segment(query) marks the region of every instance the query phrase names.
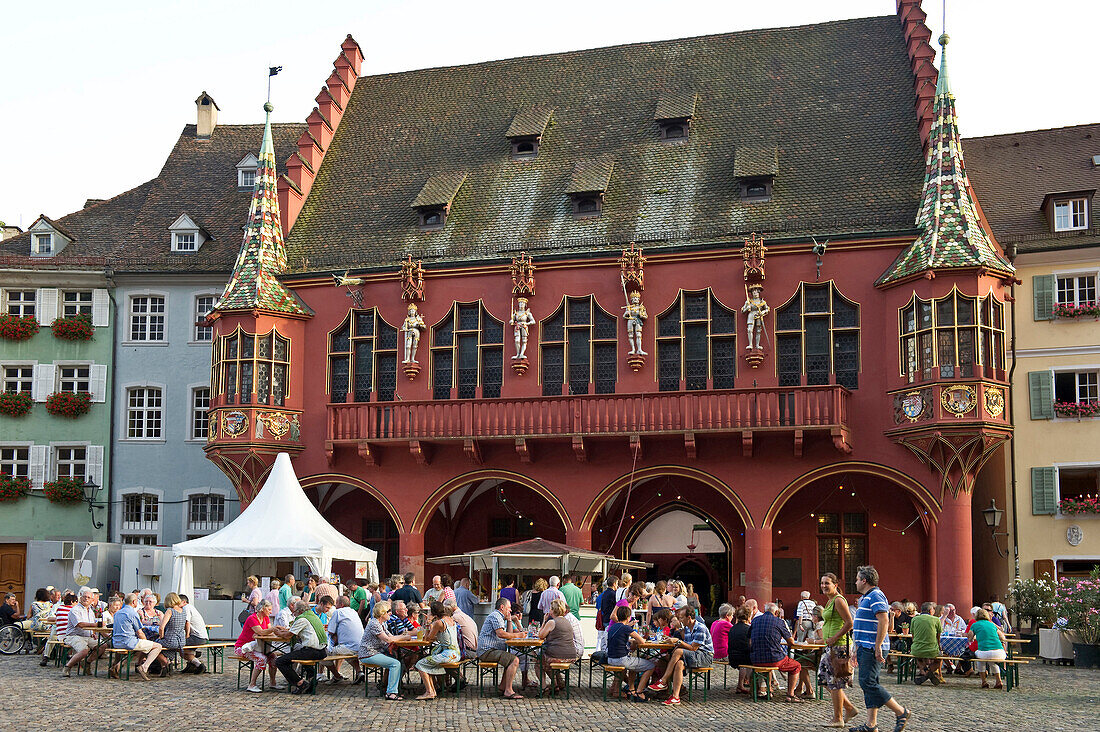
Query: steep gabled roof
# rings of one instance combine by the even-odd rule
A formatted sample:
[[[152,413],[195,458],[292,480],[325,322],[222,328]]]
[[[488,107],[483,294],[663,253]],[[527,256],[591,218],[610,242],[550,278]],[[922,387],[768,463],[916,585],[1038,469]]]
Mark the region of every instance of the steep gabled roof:
[[[889,16],[653,42],[364,77],[359,80],[287,244],[291,272],[393,264],[407,253],[427,263],[503,259],[525,249],[536,254],[611,251],[632,240],[647,247],[735,244],[751,231],[783,236],[910,231],[919,200],[923,159],[914,103],[913,75],[900,20]],[[734,175],[737,146],[776,146],[780,166],[769,202],[741,202]],[[600,217],[574,219],[566,194],[576,162],[608,156],[615,163]],[[410,205],[428,178],[442,169],[468,172],[441,231],[420,231]],[[507,135],[521,109],[554,109],[535,158],[513,161]],[[686,89],[694,101],[691,135],[675,145],[661,141],[654,120],[659,100],[672,101]],[[679,96],[677,115],[688,108]]]
[[[875,284],[887,285],[919,274],[936,270],[968,268],[984,268],[995,272],[1010,273],[1014,270],[987,232],[978,214],[966,172],[955,107],[955,100],[950,90],[945,55],[948,38],[945,33],[940,39],[942,49],[921,204],[916,221],[922,231],[917,239],[901,253]]]
[[[1093,157],[1100,154],[1100,122],[1068,127],[971,138],[965,140],[968,173],[983,211],[999,243],[1007,249],[1015,248],[1021,253],[1100,245],[1100,223],[1095,206],[1100,204],[1095,198],[1089,229],[1054,233],[1040,206],[1049,194],[1063,191],[1100,189],[1100,166],[1093,164]]]

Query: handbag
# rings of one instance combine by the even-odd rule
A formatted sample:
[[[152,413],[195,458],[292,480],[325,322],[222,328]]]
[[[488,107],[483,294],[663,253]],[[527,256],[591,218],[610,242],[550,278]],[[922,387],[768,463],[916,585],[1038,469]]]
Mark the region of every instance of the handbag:
[[[597,610],[595,621],[595,629],[598,631],[603,631],[605,628],[602,616],[602,610]]]
[[[242,627],[251,613],[249,609],[250,608],[246,608],[240,612],[237,618],[239,623]]]
[[[843,679],[851,676],[853,672],[851,661],[852,662],[849,643],[846,638],[845,646],[843,648],[838,645],[830,648],[830,661],[831,667],[834,677]]]

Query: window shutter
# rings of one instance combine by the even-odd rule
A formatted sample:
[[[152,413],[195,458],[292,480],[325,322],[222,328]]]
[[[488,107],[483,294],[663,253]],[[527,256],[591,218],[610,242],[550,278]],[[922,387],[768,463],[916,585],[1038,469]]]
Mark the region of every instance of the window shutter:
[[[109,298],[107,289],[98,288],[93,290],[92,301],[92,325],[95,327],[105,327],[109,325]]]
[[[1049,371],[1037,371],[1028,373],[1029,394],[1031,419],[1050,419],[1054,417],[1053,404],[1053,374]]]
[[[34,369],[33,390],[32,397],[37,401],[44,402],[47,398],[54,390],[56,371],[56,366],[52,363],[44,363],[35,365]]]
[[[37,315],[37,320],[40,326],[51,326],[53,321],[58,315],[58,290],[53,288],[39,288],[36,293],[36,304],[35,311]]]
[[[49,449],[47,445],[33,445],[30,447],[29,460],[29,475],[33,489],[42,489],[46,478],[46,472]]]
[[[90,388],[92,395],[91,402],[102,403],[106,401],[107,381],[107,365],[103,364],[92,364],[90,367]]]
[[[1054,515],[1057,510],[1057,503],[1055,499],[1056,478],[1054,467],[1031,467],[1032,509],[1033,515]]]
[[[1035,275],[1032,279],[1034,308],[1034,320],[1038,321],[1047,320],[1053,320],[1055,279],[1054,275]]]
[[[103,488],[103,467],[104,447],[100,445],[91,445],[86,448],[86,466],[85,475],[97,485]]]

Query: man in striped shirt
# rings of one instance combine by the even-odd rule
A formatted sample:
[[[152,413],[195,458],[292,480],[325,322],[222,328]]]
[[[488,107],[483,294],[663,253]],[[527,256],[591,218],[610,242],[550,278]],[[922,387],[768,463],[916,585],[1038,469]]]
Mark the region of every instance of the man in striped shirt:
[[[69,592],[55,604],[50,617],[55,621],[52,627],[50,637],[44,647],[42,659],[39,666],[45,667],[48,663],[50,654],[56,645],[62,642],[67,628],[68,615],[77,599],[75,594]]]
[[[859,682],[864,694],[868,717],[866,724],[851,728],[852,732],[873,732],[878,729],[877,724],[878,709],[884,705],[897,715],[894,732],[902,732],[911,716],[910,711],[900,705],[879,683],[879,671],[890,648],[887,634],[889,627],[889,604],[883,592],[878,588],[879,578],[877,570],[871,565],[857,568],[855,586],[861,596],[854,619],[853,638],[856,648]]]

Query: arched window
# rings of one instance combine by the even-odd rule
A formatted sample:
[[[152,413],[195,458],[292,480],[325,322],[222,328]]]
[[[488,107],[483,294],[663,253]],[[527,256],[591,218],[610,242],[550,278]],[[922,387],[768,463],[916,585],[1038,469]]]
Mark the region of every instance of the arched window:
[[[676,391],[682,386],[688,390],[707,390],[709,380],[714,388],[733,388],[737,356],[735,338],[736,316],[734,312],[720,303],[709,289],[693,292],[681,292],[673,304],[657,318],[657,347],[658,379],[660,391]]]
[[[503,370],[503,322],[491,316],[480,302],[456,303],[444,318],[432,328],[432,341],[431,354],[433,399],[450,399],[454,388],[458,399],[476,398],[478,386],[482,388],[482,398],[496,398],[500,396]]]
[[[852,390],[858,387],[859,360],[859,306],[844,297],[833,283],[812,284],[802,283],[791,298],[776,310],[776,345],[779,386],[822,385],[831,383],[830,375],[835,375],[835,382]]]
[[[614,393],[617,374],[617,319],[600,307],[592,296],[567,297],[554,314],[540,322],[540,358],[543,395],[561,395],[564,383],[568,383],[570,394],[588,394],[590,384],[594,383],[596,393]]]
[[[967,297],[954,288],[950,294],[934,300],[924,300],[915,295],[900,312],[899,321],[901,372],[910,383],[923,380],[976,377],[976,366],[985,368],[989,374],[1005,368],[1004,305],[990,294],[983,298]]]
[[[372,401],[372,391],[378,401],[392,401],[395,395],[398,352],[398,330],[384,321],[374,308],[353,310],[341,325],[329,333],[329,398],[332,403]]]
[[[219,393],[224,395],[227,404],[247,404],[253,403],[283,407],[288,392],[287,379],[289,368],[289,340],[283,337],[274,328],[266,334],[256,335],[239,329],[233,333],[220,338],[218,349],[219,359],[215,374]]]

